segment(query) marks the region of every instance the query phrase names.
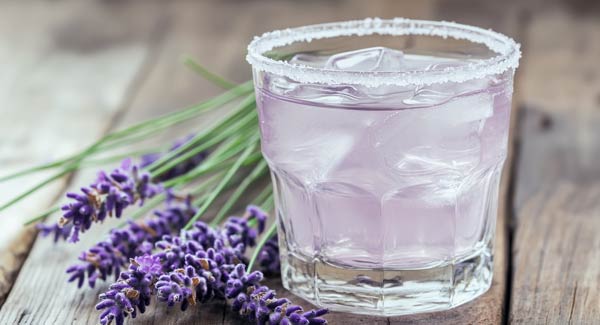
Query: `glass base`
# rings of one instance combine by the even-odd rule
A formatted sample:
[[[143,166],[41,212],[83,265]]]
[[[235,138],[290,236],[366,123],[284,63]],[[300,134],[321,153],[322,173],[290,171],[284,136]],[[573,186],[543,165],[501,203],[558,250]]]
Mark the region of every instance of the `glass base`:
[[[282,276],[283,284],[286,289],[318,306],[335,311],[382,316],[393,316],[446,310],[468,302],[481,295],[489,289],[492,279],[493,260],[490,249],[486,248],[475,255],[461,260],[426,269],[361,269],[336,266],[318,259],[309,260],[288,254],[282,257]]]

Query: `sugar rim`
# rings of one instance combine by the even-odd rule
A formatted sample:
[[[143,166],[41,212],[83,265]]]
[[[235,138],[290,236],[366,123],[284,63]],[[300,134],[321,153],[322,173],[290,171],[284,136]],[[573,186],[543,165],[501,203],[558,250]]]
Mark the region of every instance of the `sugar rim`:
[[[511,68],[516,69],[521,56],[520,45],[511,38],[493,31],[453,22],[418,20],[399,18],[390,19],[369,18],[362,20],[358,20],[311,25],[269,32],[256,36],[248,46],[247,61],[257,70],[285,76],[302,83],[343,84],[357,84],[372,87],[384,85],[424,85],[448,82],[462,82],[504,72]],[[488,59],[476,60],[472,63],[457,67],[448,67],[438,70],[398,72],[385,71],[377,72],[344,71],[322,68],[318,68],[271,59],[262,54],[275,48],[298,42],[309,42],[313,40],[343,36],[364,36],[373,34],[398,36],[405,35],[423,35],[466,40],[486,46],[498,55]]]

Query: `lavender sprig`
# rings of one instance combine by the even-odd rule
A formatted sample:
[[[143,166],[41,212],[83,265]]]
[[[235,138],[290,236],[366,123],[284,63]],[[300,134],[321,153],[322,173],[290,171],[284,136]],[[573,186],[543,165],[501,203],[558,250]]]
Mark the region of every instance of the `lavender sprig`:
[[[101,302],[95,308],[99,310],[104,310],[100,316],[100,323],[104,325],[109,324],[114,320],[116,324],[123,324],[125,317],[135,318],[138,310],[141,313],[145,312],[146,306],[150,305],[151,296],[153,293],[153,287],[154,277],[161,272],[161,265],[157,258],[150,256],[143,256],[132,259],[128,271],[121,273],[119,281],[111,285],[108,291],[100,295]]]
[[[59,223],[46,224],[41,223],[36,224],[36,228],[40,231],[40,235],[44,237],[48,236],[53,235],[53,241],[56,243],[62,240],[67,240],[71,233],[73,225],[69,224],[64,226],[59,225]]]
[[[163,190],[159,182],[167,180],[183,175],[196,167],[204,161],[207,155],[207,151],[203,151],[183,161],[158,177],[151,179],[149,174],[140,170],[162,157],[163,153],[153,153],[142,156],[139,166],[132,164],[130,159],[124,160],[119,168],[115,169],[112,173],[100,172],[95,182],[89,186],[81,189],[81,193],[66,193],[71,202],[61,207],[64,212],[63,216],[57,223],[49,225],[37,224],[43,236],[54,234],[55,243],[60,239],[68,239],[72,242],[77,242],[79,233],[88,230],[93,222],[101,222],[108,216],[115,216],[119,218],[125,208],[139,201],[140,206],[143,205],[145,199],[151,198]],[[176,141],[168,151],[173,152],[191,140],[194,136],[193,134]]]
[[[235,271],[231,273],[230,279],[227,284],[227,298],[233,299],[231,307],[233,311],[239,314],[244,321],[254,324],[272,324],[293,325],[326,324],[326,320],[320,317],[326,314],[329,310],[325,309],[312,310],[305,313],[301,306],[295,305],[289,300],[285,298],[277,298],[275,291],[265,286],[259,286],[263,276],[261,272],[257,271],[247,273],[243,264],[239,264],[235,266]]]
[[[144,200],[152,197],[163,190],[161,186],[150,182],[150,174],[140,171],[137,165],[132,164],[130,159],[125,159],[119,168],[110,173],[100,172],[95,182],[88,187],[81,188],[81,193],[67,193],[67,197],[73,200],[60,208],[65,212],[58,222],[61,227],[71,223],[73,225],[69,240],[76,243],[79,239],[79,234],[89,229],[94,222],[101,222],[107,217],[112,216],[120,218],[124,209],[135,203],[143,204]]]
[[[112,274],[118,277],[120,270],[126,266],[130,259],[139,256],[150,254],[156,242],[166,235],[177,233],[196,212],[191,203],[191,197],[187,197],[183,202],[169,194],[166,209],[155,211],[153,216],[139,222],[130,221],[124,229],[113,229],[106,240],[98,243],[88,250],[81,253],[79,259],[82,263],[76,264],[69,267],[66,272],[70,274],[69,282],[77,281],[79,288],[83,285],[87,274],[89,286],[93,288],[97,279],[105,280]]]
[[[198,296],[204,301],[208,296],[206,292],[214,292],[219,287],[211,273],[203,272],[215,268],[218,259],[223,264],[237,254],[230,248],[226,251],[217,232],[199,221],[194,229],[176,237],[167,236],[155,244],[159,251],[145,258],[157,261],[160,265],[161,273],[143,272],[144,270],[131,265],[127,271],[122,273],[119,280],[114,284],[110,286],[109,291],[100,295],[101,301],[95,308],[103,311],[100,317],[101,324],[108,324],[113,320],[119,325],[123,324],[125,316],[135,318],[138,312],[143,313],[147,305],[140,303],[139,290],[128,283],[129,279],[142,277],[152,284],[150,288],[150,295],[158,294],[158,301],[166,302],[169,307],[179,303],[183,311],[191,304],[195,304]],[[215,256],[215,249],[211,247],[206,249],[204,245],[215,244],[219,249],[219,257]],[[197,294],[198,287],[203,282],[207,287],[200,286],[201,294]],[[209,249],[214,259],[208,259]],[[204,280],[200,280],[199,271]],[[222,275],[221,270],[217,274]]]

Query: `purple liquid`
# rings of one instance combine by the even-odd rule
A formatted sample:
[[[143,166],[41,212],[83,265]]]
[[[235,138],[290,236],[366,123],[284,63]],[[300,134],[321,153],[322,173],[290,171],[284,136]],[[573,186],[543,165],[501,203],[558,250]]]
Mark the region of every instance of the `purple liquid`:
[[[382,282],[369,291],[377,310],[388,312],[379,305],[386,300],[378,296],[379,288],[386,288],[387,274],[394,271],[435,270],[428,277],[442,276],[439,290],[453,291],[451,278],[459,279],[452,266],[475,256],[489,256],[495,224],[500,174],[506,157],[512,80],[511,72],[458,84],[444,83],[427,86],[369,88],[349,85],[300,84],[283,77],[265,74],[256,80],[263,153],[270,166],[275,186],[276,204],[284,263],[284,284],[296,293],[317,301],[330,297],[334,305],[342,287],[350,285],[354,294],[364,289],[355,283],[364,277],[372,281],[383,275]],[[381,64],[393,65],[392,69],[439,69],[451,65],[467,64],[469,60],[462,60],[398,54],[377,48],[341,54],[343,60],[337,67],[335,58],[300,56],[295,59],[305,64],[369,71],[386,70]],[[398,297],[408,292],[408,286],[399,282],[389,286],[390,290],[399,290]],[[341,279],[338,273],[353,269],[361,271],[349,279]],[[338,283],[330,295],[323,294],[330,283]],[[453,298],[439,294],[442,304]],[[477,290],[485,290],[486,278]],[[392,57],[387,63],[381,56]],[[314,288],[310,278],[316,279]],[[404,272],[396,277],[407,277]]]

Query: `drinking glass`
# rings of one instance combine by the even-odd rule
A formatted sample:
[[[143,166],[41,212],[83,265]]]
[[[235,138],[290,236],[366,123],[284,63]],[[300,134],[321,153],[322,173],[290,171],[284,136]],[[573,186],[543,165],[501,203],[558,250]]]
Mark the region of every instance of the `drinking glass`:
[[[371,19],[314,25],[266,33],[250,42],[247,60],[252,64],[261,134],[262,153],[270,167],[274,189],[283,282],[285,288],[317,305],[339,311],[388,316],[449,309],[474,299],[491,287],[493,265],[493,247],[501,170],[506,159],[513,78],[520,56],[519,45],[510,38],[492,31],[456,23],[398,19]]]

